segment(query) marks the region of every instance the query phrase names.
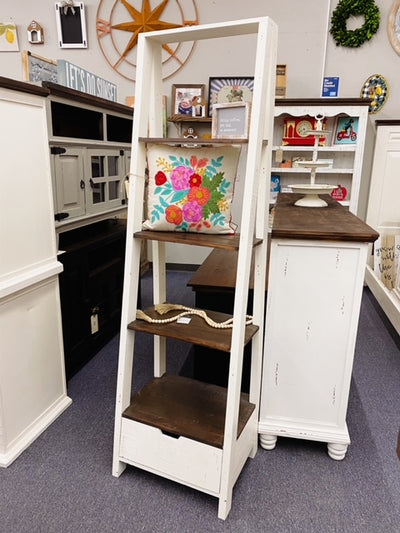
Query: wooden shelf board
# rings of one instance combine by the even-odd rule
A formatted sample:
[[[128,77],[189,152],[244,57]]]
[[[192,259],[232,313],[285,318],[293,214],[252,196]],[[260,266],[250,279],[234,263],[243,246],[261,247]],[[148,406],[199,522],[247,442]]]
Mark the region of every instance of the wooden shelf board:
[[[184,377],[165,374],[160,378],[155,378],[133,397],[130,405],[123,413],[123,417],[158,428],[169,435],[186,437],[221,449],[223,445],[227,392],[225,388]],[[239,437],[246,424],[255,408],[255,404],[249,403],[247,394],[243,393],[241,395],[237,437]]]
[[[169,116],[167,120],[170,122],[174,122],[178,123],[185,122],[197,123],[198,122],[209,123],[213,122],[211,117],[199,117],[190,115],[176,114],[174,115]]]
[[[220,249],[231,250],[238,250],[240,235],[238,234],[233,235],[223,234],[211,234],[199,233],[166,231],[166,232],[147,230],[135,232],[134,237],[146,240],[154,240],[179,244],[201,246]],[[253,246],[261,244],[262,240],[260,239],[254,239]]]
[[[159,144],[186,145],[190,147],[203,146],[208,146],[218,144],[226,144],[230,145],[235,144],[247,144],[249,139],[237,138],[212,138],[214,139],[199,138],[195,139],[178,137],[179,138],[172,138],[156,137],[152,138],[144,137],[139,137],[139,142],[143,142],[151,144]]]
[[[189,324],[185,324],[174,322],[163,324],[150,323],[143,320],[136,320],[128,324],[128,329],[183,341],[202,346],[226,352],[230,352],[231,346],[232,328],[220,329],[211,327],[200,317],[196,315],[190,315],[191,320]],[[169,318],[175,316],[181,312],[180,310],[171,311],[162,315],[158,314],[154,307],[152,307],[144,311],[149,317],[158,319]],[[231,315],[214,311],[207,311],[207,315],[213,320],[217,322],[222,322],[232,317]],[[245,329],[245,337],[244,344],[248,344],[259,328],[255,325],[248,325]]]
[[[328,206],[323,208],[307,208],[294,205],[296,201],[304,195],[295,193],[279,193],[272,229],[272,238],[307,239],[365,242],[374,242],[379,236],[377,232],[353,214],[346,209],[329,195],[322,195]]]

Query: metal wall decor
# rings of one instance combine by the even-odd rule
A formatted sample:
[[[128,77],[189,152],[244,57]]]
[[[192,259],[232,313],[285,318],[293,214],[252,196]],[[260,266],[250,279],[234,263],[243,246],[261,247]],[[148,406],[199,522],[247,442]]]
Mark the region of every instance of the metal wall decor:
[[[151,5],[150,0],[142,0],[141,9],[135,9],[133,0],[100,0],[96,17],[96,28],[98,41],[102,52],[109,65],[123,77],[134,81],[136,77],[136,49],[139,33],[144,32],[177,28],[187,26],[197,25],[199,21],[197,6],[195,0],[163,0]],[[193,51],[195,44],[194,40],[170,45],[164,44],[162,65],[163,79],[167,79],[183,67],[189,59]]]

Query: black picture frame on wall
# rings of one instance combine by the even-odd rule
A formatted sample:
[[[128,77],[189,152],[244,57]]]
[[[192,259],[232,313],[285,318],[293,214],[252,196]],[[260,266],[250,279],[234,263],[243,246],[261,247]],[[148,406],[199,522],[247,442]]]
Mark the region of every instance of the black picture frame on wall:
[[[238,102],[250,102],[251,104],[254,86],[254,77],[237,76],[237,77],[232,76],[230,77],[209,77],[209,99],[208,106],[209,116],[212,118],[213,104],[218,104]]]

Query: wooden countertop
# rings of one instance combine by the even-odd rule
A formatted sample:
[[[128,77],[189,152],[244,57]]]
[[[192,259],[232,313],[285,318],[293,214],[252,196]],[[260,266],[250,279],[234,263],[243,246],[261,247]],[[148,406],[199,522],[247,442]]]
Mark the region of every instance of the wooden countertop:
[[[0,76],[0,88],[10,89],[16,91],[29,93],[44,97],[52,95],[68,99],[72,101],[103,108],[109,111],[114,111],[128,116],[132,119],[134,110],[130,107],[123,104],[102,98],[86,93],[66,87],[62,85],[47,81],[43,81],[41,85],[30,82],[20,81],[5,77]]]
[[[295,201],[305,195],[290,193],[280,193],[276,203],[272,232],[272,238],[306,239],[368,242],[373,242],[378,238],[379,234],[364,222],[350,212],[338,202],[328,195],[322,195],[328,203],[328,207],[318,208],[299,207],[294,205]]]
[[[303,195],[300,194],[282,193],[278,195],[272,231],[272,238],[286,238],[347,241],[372,242],[376,240],[379,234],[335,200],[328,195],[324,196],[329,205],[324,208],[307,208],[294,206],[294,202]],[[234,289],[236,280],[237,250],[214,249],[194,274],[188,284],[194,291],[230,292]],[[251,276],[250,289],[253,288],[253,280]]]

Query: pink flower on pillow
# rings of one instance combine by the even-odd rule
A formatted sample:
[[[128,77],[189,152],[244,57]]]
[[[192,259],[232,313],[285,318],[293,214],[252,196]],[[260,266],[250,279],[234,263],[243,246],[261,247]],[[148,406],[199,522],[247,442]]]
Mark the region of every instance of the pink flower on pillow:
[[[192,187],[189,192],[188,195],[188,200],[191,201],[195,201],[201,205],[206,205],[210,198],[211,194],[209,189],[204,187]]]
[[[172,206],[167,207],[165,213],[166,218],[167,222],[177,225],[181,224],[183,219],[183,216],[182,211],[179,207],[175,205],[170,205]]]
[[[194,201],[188,201],[183,207],[183,216],[185,221],[190,222],[198,222],[202,219],[203,215],[203,211],[201,206],[198,202]]]
[[[181,165],[175,168],[171,173],[170,177],[173,188],[177,191],[181,190],[185,190],[190,188],[190,178],[193,173],[193,171],[189,168]]]

